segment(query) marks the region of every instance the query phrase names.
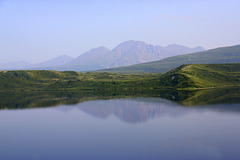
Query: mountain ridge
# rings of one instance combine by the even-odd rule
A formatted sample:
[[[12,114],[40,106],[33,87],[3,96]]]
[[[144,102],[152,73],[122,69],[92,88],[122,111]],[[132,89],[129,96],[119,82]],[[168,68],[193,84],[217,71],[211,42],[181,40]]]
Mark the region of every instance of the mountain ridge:
[[[103,46],[89,50],[76,58],[72,61],[67,64],[61,66],[60,70],[66,70],[83,71],[88,71],[95,70],[101,68],[109,68],[114,67],[125,66],[147,62],[162,59],[169,56],[174,55],[184,54],[201,50],[205,50],[201,47],[191,48],[179,45],[175,45],[164,47],[158,46],[154,46],[141,41],[128,40],[130,41],[125,41],[116,46],[114,49],[110,50]]]
[[[112,50],[115,54],[120,55],[124,54],[126,56],[121,56],[110,66],[108,67],[115,67],[126,66],[136,64],[158,60],[162,59],[166,57],[193,52],[195,52],[200,50],[202,49],[197,47],[195,48],[191,48],[180,45],[170,45],[166,47],[156,46],[140,41],[129,40],[124,42],[120,44]]]
[[[0,69],[5,69],[3,70],[10,69],[12,70],[17,69],[21,69],[30,65],[33,65],[31,63],[24,61],[11,61],[13,62],[1,63],[0,64]]]
[[[217,48],[199,52],[187,54],[180,55],[166,58],[161,60],[150,62],[139,64],[124,67],[112,68],[108,69],[98,70],[100,72],[105,72],[126,73],[164,73],[171,70],[172,69],[184,64],[201,64],[214,63],[212,64],[219,63],[240,63],[240,45],[233,45],[235,46],[221,47]]]
[[[58,60],[61,56],[36,64],[26,66],[23,68],[13,68],[17,70],[20,69],[29,69],[55,70],[64,71],[68,70],[79,71],[89,71],[107,68],[114,67],[119,67],[132,65],[147,62],[153,61],[176,55],[196,52],[204,49],[201,47],[190,48],[185,46],[173,44],[165,47],[151,45],[146,43],[142,41],[128,40],[130,41],[125,41],[121,43],[111,50],[103,46],[97,47],[99,48],[94,48],[88,51],[73,59],[67,56],[68,58],[65,57],[65,61],[61,60]],[[0,69],[8,70],[7,68],[0,67]]]
[[[66,55],[62,55],[57,57],[56,57],[49,60],[45,61],[32,65],[28,66],[28,68],[32,69],[36,68],[51,67],[60,66],[64,64],[69,62],[75,58],[73,58],[71,57]]]

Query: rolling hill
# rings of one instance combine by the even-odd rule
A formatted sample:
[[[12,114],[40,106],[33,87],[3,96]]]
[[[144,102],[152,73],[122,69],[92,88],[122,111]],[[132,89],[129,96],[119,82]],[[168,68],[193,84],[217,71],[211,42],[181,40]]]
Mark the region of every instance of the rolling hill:
[[[126,73],[164,73],[169,71],[174,68],[178,67],[184,64],[207,64],[228,63],[240,63],[240,45],[235,45],[237,46],[223,47],[209,50],[200,52],[175,56],[152,62],[139,64],[125,67],[113,68],[106,69],[102,70],[99,70],[99,72],[105,72]]]
[[[153,79],[148,81],[148,83],[154,86],[170,86],[174,88],[212,88],[221,87],[240,86],[240,63],[231,63],[227,64],[189,64],[183,65],[172,70],[163,75],[158,79]]]
[[[240,62],[235,64],[195,64],[183,65],[170,71],[163,75],[161,74],[130,74],[104,73],[83,73],[71,71],[60,72],[58,71],[45,71],[43,70],[39,71],[35,70],[17,71],[0,71],[0,91],[64,91],[66,90],[71,91],[81,91],[85,90],[104,91],[118,92],[127,91],[169,89],[190,89],[207,88],[239,86],[240,84]]]

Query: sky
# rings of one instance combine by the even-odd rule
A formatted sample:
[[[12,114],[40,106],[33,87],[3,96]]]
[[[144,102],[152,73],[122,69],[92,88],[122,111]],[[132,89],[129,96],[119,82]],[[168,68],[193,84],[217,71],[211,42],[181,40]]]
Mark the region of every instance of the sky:
[[[129,40],[143,41],[149,44],[155,45],[166,46],[170,44],[177,44],[192,47],[201,46],[207,49],[235,45],[240,44],[240,0],[0,0],[0,63],[5,63],[11,61],[19,61],[23,60],[32,63],[37,63],[62,55],[67,55],[75,58],[88,50],[102,46],[112,49],[122,42]]]

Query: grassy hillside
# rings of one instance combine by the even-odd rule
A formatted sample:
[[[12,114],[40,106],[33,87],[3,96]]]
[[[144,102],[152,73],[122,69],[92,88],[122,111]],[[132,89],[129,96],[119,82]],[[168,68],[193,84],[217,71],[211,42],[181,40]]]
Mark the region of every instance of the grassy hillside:
[[[188,54],[166,58],[162,60],[146,63],[134,65],[126,67],[112,68],[103,70],[99,70],[99,72],[105,72],[126,73],[164,73],[169,71],[174,68],[178,67],[184,64],[208,64],[229,63],[240,63],[240,44],[235,46],[218,48],[196,53]]]
[[[183,65],[179,67],[168,72],[162,76],[160,77],[159,82],[160,83],[165,80],[167,84],[172,86],[176,88],[202,88],[230,86],[239,86],[240,84],[240,63],[235,63],[237,64],[195,64]]]
[[[118,90],[132,88],[139,88],[138,84],[142,81],[149,79],[149,77],[153,78],[160,77],[162,74],[132,74],[128,75],[124,74],[106,73],[83,73],[72,71],[67,71],[63,72],[57,71],[50,71],[40,70],[42,71],[34,70],[24,70],[20,71],[4,71],[0,72],[0,90],[16,91],[17,90],[27,91],[36,90],[54,90],[52,91],[61,90]]]
[[[59,91],[63,90],[74,91],[88,90],[116,92],[137,90],[139,91],[146,90],[169,89],[178,89],[203,88],[229,86],[240,86],[240,62],[235,64],[197,64],[183,65],[164,74],[127,74],[105,73],[82,73],[70,71],[63,72],[55,71],[4,71],[0,72],[0,91]]]

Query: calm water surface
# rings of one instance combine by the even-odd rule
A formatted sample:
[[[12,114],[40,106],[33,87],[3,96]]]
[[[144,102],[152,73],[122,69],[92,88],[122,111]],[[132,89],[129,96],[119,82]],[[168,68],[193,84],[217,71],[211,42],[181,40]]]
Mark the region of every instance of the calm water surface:
[[[240,160],[240,115],[239,104],[185,107],[167,100],[159,98],[128,98],[128,99],[94,100],[72,105],[60,105],[56,107],[10,110],[0,110],[0,160],[63,160],[92,160],[110,159],[117,160],[149,160],[170,159],[201,160],[205,159],[213,160],[217,159],[236,160]]]

